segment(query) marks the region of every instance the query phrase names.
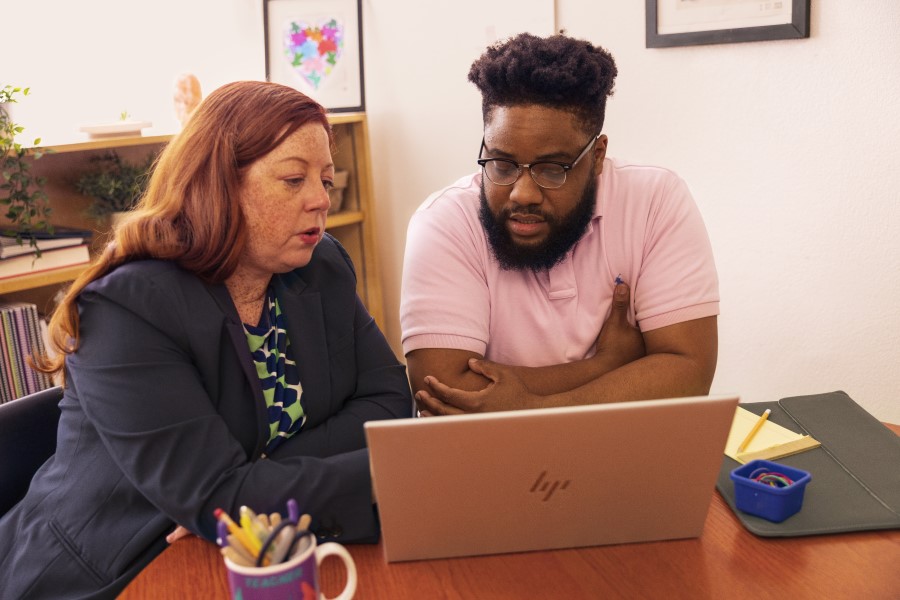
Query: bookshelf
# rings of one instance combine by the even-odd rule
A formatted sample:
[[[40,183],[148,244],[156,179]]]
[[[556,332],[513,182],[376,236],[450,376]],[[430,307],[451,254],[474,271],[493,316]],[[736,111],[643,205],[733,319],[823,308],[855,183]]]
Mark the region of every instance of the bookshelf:
[[[357,292],[380,327],[384,329],[383,294],[376,249],[375,216],[369,137],[365,113],[342,113],[328,116],[335,134],[334,160],[336,168],[350,173],[341,211],[328,216],[326,229],[344,245],[354,262],[358,279]],[[31,165],[33,173],[47,178],[46,190],[53,210],[52,221],[56,224],[94,230],[95,234],[92,245],[94,252],[99,251],[107,240],[108,226],[85,216],[90,199],[76,193],[74,185],[80,175],[89,168],[89,158],[100,151],[115,149],[124,160],[139,161],[150,152],[158,152],[174,136],[170,135],[153,135],[83,141],[46,146],[50,151]],[[15,300],[33,302],[44,312],[52,308],[53,298],[62,285],[73,280],[86,269],[86,264],[0,280],[0,300]]]

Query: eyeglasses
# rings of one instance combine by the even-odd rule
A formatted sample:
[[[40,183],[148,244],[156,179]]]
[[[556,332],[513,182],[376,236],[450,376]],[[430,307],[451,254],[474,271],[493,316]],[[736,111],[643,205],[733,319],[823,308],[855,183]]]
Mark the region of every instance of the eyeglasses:
[[[538,161],[528,164],[520,164],[510,159],[498,158],[480,158],[484,148],[484,139],[482,139],[477,162],[483,169],[486,177],[495,185],[508,186],[513,185],[521,176],[523,169],[528,169],[532,178],[536,184],[545,189],[555,189],[560,187],[566,182],[567,172],[576,166],[594,145],[600,136],[599,132],[589,140],[587,144],[572,163],[567,163],[555,161]]]

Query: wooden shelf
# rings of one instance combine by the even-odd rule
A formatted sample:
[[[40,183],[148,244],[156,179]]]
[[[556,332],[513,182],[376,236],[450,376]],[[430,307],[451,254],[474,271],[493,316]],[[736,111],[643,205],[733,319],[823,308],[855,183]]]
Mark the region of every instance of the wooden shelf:
[[[77,152],[92,151],[158,144],[164,144],[170,141],[175,135],[157,135],[155,136],[138,136],[102,138],[68,143],[40,146],[46,152],[55,154]]]
[[[364,216],[362,212],[358,211],[342,211],[340,212],[328,215],[326,222],[326,230],[329,229],[342,227],[362,223],[364,222]]]
[[[0,294],[4,294],[19,291],[63,283],[74,280],[90,265],[82,264],[80,265],[72,266],[23,275],[2,280],[0,280]]]
[[[68,141],[58,141],[52,144],[38,146],[48,153],[64,153],[103,150],[146,145],[163,144],[169,142],[176,134],[160,134],[145,136],[106,137]],[[361,122],[364,118],[364,113],[352,112],[350,113],[336,113],[327,115],[332,126],[348,125]]]
[[[358,280],[357,292],[380,327],[384,328],[382,285],[375,246],[374,199],[367,124],[365,112],[329,114],[328,118],[334,132],[335,144],[333,155],[336,168],[350,172],[348,184],[344,191],[344,210],[328,216],[325,228],[344,246],[354,262]],[[42,146],[46,154],[33,164],[34,175],[47,178],[46,190],[52,205],[54,223],[95,230],[95,253],[103,242],[103,227],[84,216],[90,200],[74,191],[74,181],[89,165],[89,159],[95,152],[112,149],[118,150],[125,159],[138,160],[157,148],[141,148],[151,146],[161,148],[174,138],[174,134],[143,136],[115,137],[54,143]],[[0,280],[0,295],[37,289],[35,302],[44,307],[55,290],[49,287],[73,280],[86,269],[86,264],[8,279]]]

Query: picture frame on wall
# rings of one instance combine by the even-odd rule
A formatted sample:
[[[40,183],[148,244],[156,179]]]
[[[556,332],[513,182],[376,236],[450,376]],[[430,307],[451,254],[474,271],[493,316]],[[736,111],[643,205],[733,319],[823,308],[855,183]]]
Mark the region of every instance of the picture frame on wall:
[[[806,38],[810,36],[810,0],[646,0],[646,48],[652,48]]]
[[[266,80],[295,87],[321,104],[330,112],[352,112],[365,110],[361,0],[263,0],[264,20]]]

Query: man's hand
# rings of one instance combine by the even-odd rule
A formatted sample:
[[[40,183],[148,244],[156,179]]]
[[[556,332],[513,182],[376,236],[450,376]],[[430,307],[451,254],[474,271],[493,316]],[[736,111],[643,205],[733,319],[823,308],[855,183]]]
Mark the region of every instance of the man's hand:
[[[608,370],[612,368],[616,368],[644,357],[646,353],[643,336],[638,328],[631,325],[627,318],[630,296],[630,287],[624,283],[617,283],[614,292],[611,314],[603,325],[596,342],[596,356],[599,360],[603,360]]]
[[[473,359],[468,360],[468,368],[489,380],[488,386],[479,391],[471,392],[450,387],[442,383],[432,376],[424,377],[426,386],[415,395],[421,416],[429,416],[522,409],[537,406],[537,397],[530,392],[512,368],[486,360]]]

